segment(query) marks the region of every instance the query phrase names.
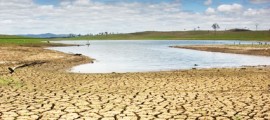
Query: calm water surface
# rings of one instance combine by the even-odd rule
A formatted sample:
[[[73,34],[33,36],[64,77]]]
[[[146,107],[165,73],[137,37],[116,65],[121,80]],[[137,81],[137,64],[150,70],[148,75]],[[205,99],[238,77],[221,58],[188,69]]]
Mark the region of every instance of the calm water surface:
[[[197,64],[196,68],[203,68],[226,67],[239,67],[245,65],[251,66],[256,65],[270,65],[270,57],[266,57],[246,55],[232,54],[224,53],[208,52],[192,50],[174,48],[170,48],[169,46],[180,45],[191,45],[214,44],[230,44],[239,43],[239,41],[197,41],[199,40],[194,41],[164,40],[165,41],[156,40],[152,41],[142,40],[138,41],[124,40],[108,40],[104,41],[90,41],[91,45],[89,46],[84,46],[58,47],[48,48],[51,49],[56,50],[68,53],[80,53],[95,59],[97,60],[92,64],[87,64],[76,66],[71,69],[72,72],[89,73],[100,73],[123,72],[135,72],[158,71],[174,70],[183,69],[190,69],[194,67],[194,64]],[[60,43],[73,44],[86,44],[88,41],[60,41]],[[251,44],[251,42],[245,42],[241,41],[241,44]]]

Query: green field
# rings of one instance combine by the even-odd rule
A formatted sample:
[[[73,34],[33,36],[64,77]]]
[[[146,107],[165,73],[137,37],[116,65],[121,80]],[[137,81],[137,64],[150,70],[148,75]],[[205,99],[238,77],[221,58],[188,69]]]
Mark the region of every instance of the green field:
[[[46,39],[32,38],[25,37],[10,35],[0,35],[0,45],[15,45],[13,44],[18,45],[35,45],[44,44],[44,42],[41,42]]]
[[[147,32],[130,33],[124,34],[113,34],[103,35],[87,36],[75,37],[67,38],[47,39],[33,38],[25,37],[10,35],[0,35],[0,45],[14,45],[35,46],[58,45],[56,44],[50,44],[45,41],[52,40],[242,40],[263,41],[270,41],[270,31],[243,31],[239,32],[233,31],[220,31],[216,32],[212,31],[183,31],[161,32],[157,32],[149,31]]]
[[[159,32],[150,31],[146,32],[131,33],[125,34],[113,34],[105,35],[85,36],[69,38],[65,38],[65,39],[76,40],[245,40],[264,41],[270,41],[270,31],[243,31],[239,32],[233,31],[220,31],[216,32],[212,31],[183,31],[163,32]]]

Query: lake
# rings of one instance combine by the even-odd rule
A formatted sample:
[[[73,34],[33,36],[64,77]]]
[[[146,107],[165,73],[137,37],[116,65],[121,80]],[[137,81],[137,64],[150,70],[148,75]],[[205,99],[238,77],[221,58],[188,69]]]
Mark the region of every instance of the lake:
[[[245,55],[201,51],[184,49],[175,48],[171,48],[168,46],[183,45],[225,44],[238,44],[240,41],[218,41],[196,40],[130,40],[90,40],[90,46],[84,46],[54,47],[48,48],[50,49],[59,51],[67,53],[80,53],[86,56],[96,59],[93,64],[85,64],[73,67],[70,72],[83,73],[108,73],[115,72],[119,73],[130,72],[138,72],[159,71],[178,70],[195,68],[210,68],[233,67],[249,66],[262,65],[270,65],[270,57],[259,56]],[[88,41],[59,41],[56,43],[75,44],[80,44],[85,45]],[[241,41],[241,44],[250,44],[253,42]],[[194,66],[196,64],[199,66]]]

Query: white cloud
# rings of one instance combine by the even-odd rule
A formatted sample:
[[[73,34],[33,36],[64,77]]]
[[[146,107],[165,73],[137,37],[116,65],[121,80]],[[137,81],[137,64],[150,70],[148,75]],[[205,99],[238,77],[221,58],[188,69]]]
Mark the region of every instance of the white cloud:
[[[203,3],[206,5],[211,5],[212,4],[212,0],[207,0]]]
[[[215,12],[217,11],[213,8],[210,7],[206,9],[205,13],[209,15],[217,13]]]
[[[254,9],[250,8],[248,9],[244,12],[245,17],[246,16],[251,16],[249,17],[253,16],[264,15],[270,15],[270,9]]]
[[[11,20],[3,20],[1,21],[0,22],[0,23],[5,24],[10,24],[14,22]]]
[[[231,4],[225,4],[218,6],[217,10],[221,12],[230,13],[236,13],[242,11],[243,7],[241,4],[234,3],[234,4],[229,5]]]
[[[270,0],[250,0],[251,3],[259,4],[266,3],[270,2]]]
[[[76,5],[89,5],[90,3],[90,1],[88,0],[75,0],[74,3]]]
[[[248,26],[254,26],[254,23],[262,23],[260,29],[269,29],[270,23],[267,21],[270,19],[270,15],[267,9],[252,9],[244,11],[243,7],[236,4],[230,5],[226,7],[218,6],[222,8],[218,9],[209,7],[204,13],[194,13],[182,11],[181,7],[181,3],[177,2],[146,3],[132,2],[121,2],[110,4],[99,2],[94,2],[90,0],[61,0],[60,6],[46,5],[40,5],[36,4],[31,0],[0,0],[0,34],[14,34],[37,33],[45,33],[49,32],[56,33],[80,33],[82,34],[104,32],[106,31],[111,32],[130,32],[156,30],[163,31],[189,30],[193,30],[195,26],[200,26],[201,29],[211,29],[211,25],[216,22],[223,28],[235,28],[235,25]],[[233,14],[230,16],[222,15],[218,12],[231,12],[238,11],[245,14]],[[257,17],[248,18],[248,16],[253,14]]]

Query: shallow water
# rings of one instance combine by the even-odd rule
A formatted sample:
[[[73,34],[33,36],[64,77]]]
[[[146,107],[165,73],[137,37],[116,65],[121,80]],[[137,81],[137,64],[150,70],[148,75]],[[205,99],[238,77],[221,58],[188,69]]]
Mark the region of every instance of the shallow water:
[[[191,45],[214,44],[230,44],[239,43],[239,41],[204,41],[206,40],[198,41],[199,40],[191,41],[168,40],[164,41],[156,40],[151,41],[147,40],[111,40],[99,41],[90,41],[91,45],[89,46],[84,46],[58,47],[48,48],[51,49],[56,50],[68,53],[80,53],[95,59],[97,60],[92,64],[87,64],[76,66],[71,69],[72,72],[87,73],[96,73],[127,72],[138,72],[157,71],[176,70],[183,69],[200,68],[204,68],[235,67],[239,67],[245,65],[251,66],[256,65],[270,65],[270,57],[244,55],[223,53],[211,52],[200,51],[184,49],[175,48],[171,48],[168,46],[181,45]],[[60,41],[60,43],[73,44],[86,44],[88,41]],[[251,42],[245,42],[241,41],[241,44],[251,44]],[[194,66],[196,64],[199,66]]]

